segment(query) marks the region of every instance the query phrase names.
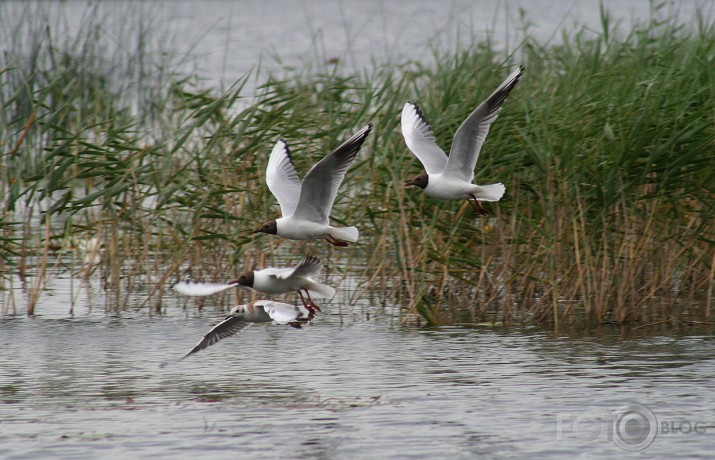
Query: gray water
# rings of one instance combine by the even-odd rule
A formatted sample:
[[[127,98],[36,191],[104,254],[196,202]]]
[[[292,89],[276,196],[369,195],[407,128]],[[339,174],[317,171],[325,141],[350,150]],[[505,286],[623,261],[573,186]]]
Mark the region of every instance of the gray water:
[[[83,288],[60,270],[54,272],[37,305],[37,318],[22,317],[28,295],[17,278],[0,297],[7,313],[14,302],[20,314],[0,316],[0,458],[20,458],[357,458],[594,457],[634,455],[626,450],[639,450],[649,457],[712,457],[715,439],[715,342],[712,328],[645,329],[627,333],[609,328],[556,334],[538,327],[413,328],[399,326],[395,311],[365,302],[350,306],[340,295],[304,330],[258,324],[182,362],[160,368],[161,363],[183,356],[223,315],[210,300],[201,312],[194,302],[168,295],[164,314],[157,316],[137,307],[146,301],[146,291],[131,292],[129,306],[121,315],[105,314],[106,301],[95,277]],[[505,41],[518,26],[519,8],[525,8],[532,32],[547,41],[562,26],[575,22],[598,26],[598,2],[552,1],[497,1],[293,2],[274,0],[212,1],[151,2],[178,35],[177,49],[190,51],[209,85],[231,84],[270,50],[282,56],[284,65],[299,65],[316,52],[324,57],[344,56],[356,67],[376,59],[429,59],[428,43],[456,44],[460,30]],[[649,1],[605,2],[624,27],[651,14]],[[69,1],[55,4],[76,19],[86,1]],[[701,2],[681,2],[681,16],[690,17]]]
[[[544,43],[558,43],[562,38],[562,31],[585,28],[598,32],[602,31],[600,11],[602,5],[609,13],[616,33],[627,34],[635,23],[655,18],[677,18],[679,22],[695,26],[700,19],[706,23],[715,19],[715,4],[709,0],[652,1],[648,0],[363,0],[149,0],[140,1],[103,0],[98,10],[109,26],[100,39],[116,44],[119,49],[142,45],[157,53],[167,52],[179,58],[171,65],[187,73],[200,75],[203,80],[199,84],[208,88],[227,87],[251,71],[260,69],[264,77],[267,72],[281,72],[285,69],[300,69],[308,63],[316,70],[332,68],[330,62],[339,61],[347,71],[360,71],[375,64],[396,63],[413,60],[429,65],[432,61],[433,49],[446,50],[469,46],[476,41],[490,40],[509,53],[516,50],[526,35]],[[73,36],[88,23],[87,14],[95,3],[84,0],[65,0],[58,2],[6,0],[0,4],[0,13],[17,17],[17,23],[36,13],[36,9],[24,10],[25,5],[43,5],[41,10],[53,20],[53,34]],[[136,43],[141,24],[152,29],[141,38],[153,43]],[[0,42],[0,50],[9,46]]]
[[[623,335],[616,330],[555,335],[535,327],[415,329],[395,326],[388,315],[366,315],[344,308],[341,319],[335,305],[325,304],[325,312],[304,330],[258,324],[181,362],[160,369],[160,363],[183,356],[221,315],[171,308],[166,316],[152,317],[142,312],[117,317],[79,311],[73,319],[6,317],[0,323],[0,458],[194,458],[398,458],[549,457],[559,455],[588,458],[626,454],[617,444],[624,429],[609,435],[628,404],[644,404],[641,414],[655,438],[644,452],[649,456],[711,457],[715,443],[715,342],[711,333],[687,335],[673,330],[651,334],[644,331]],[[663,429],[663,424],[683,430],[676,434]],[[656,418],[652,423],[643,412],[649,409]]]
[[[157,12],[181,39],[175,42],[184,53],[193,55],[207,85],[231,84],[261,61],[262,70],[277,71],[286,67],[301,68],[306,62],[319,65],[338,59],[345,67],[358,71],[375,63],[393,63],[414,60],[427,64],[431,62],[434,48],[447,50],[489,39],[507,51],[515,51],[526,34],[544,43],[560,42],[562,30],[585,26],[595,31],[601,32],[600,9],[601,4],[612,14],[613,24],[620,33],[627,34],[634,23],[651,18],[679,17],[683,23],[696,24],[698,16],[711,21],[715,13],[713,2],[706,0],[686,0],[662,2],[665,6],[657,11],[652,0],[392,0],[336,0],[203,0],[199,9],[195,0],[180,0],[161,4],[170,6]],[[279,62],[266,56],[279,56]]]

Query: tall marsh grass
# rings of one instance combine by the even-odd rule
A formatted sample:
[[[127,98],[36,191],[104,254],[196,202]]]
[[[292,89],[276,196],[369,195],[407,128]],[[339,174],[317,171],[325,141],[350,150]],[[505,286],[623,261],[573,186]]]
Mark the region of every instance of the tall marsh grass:
[[[80,252],[78,241],[100,241],[100,258],[81,256],[76,274],[99,277],[113,301],[111,309],[123,309],[133,291],[144,289],[148,311],[162,312],[164,291],[180,276],[224,280],[247,267],[267,265],[313,253],[325,260],[331,281],[350,276],[356,290],[341,303],[368,297],[373,304],[398,305],[402,321],[432,324],[531,321],[556,325],[574,321],[643,324],[664,321],[708,321],[715,287],[715,28],[707,23],[686,28],[673,21],[649,21],[620,36],[604,11],[600,33],[584,30],[565,33],[561,45],[548,45],[526,38],[513,56],[488,43],[475,43],[467,48],[435,52],[433,65],[408,62],[379,65],[358,74],[345,73],[337,62],[315,72],[288,71],[282,77],[247,75],[226,92],[203,90],[158,64],[159,78],[114,73],[124,63],[147,58],[146,54],[117,56],[117,65],[97,68],[98,59],[72,53],[78,47],[46,40],[33,45],[33,67],[18,58],[0,65],[2,115],[0,119],[2,211],[0,265],[6,288],[17,272],[24,281],[32,265],[33,299],[30,314],[41,294],[43,279],[53,272],[64,251]],[[526,66],[526,74],[506,103],[480,154],[477,181],[506,183],[507,195],[500,203],[489,203],[490,217],[476,216],[467,203],[439,203],[401,184],[421,169],[399,134],[399,112],[407,100],[419,103],[446,151],[460,122],[496,87],[516,63]],[[369,120],[376,128],[348,173],[332,214],[335,223],[359,226],[362,239],[350,248],[336,250],[323,242],[294,242],[249,234],[254,225],[279,213],[263,179],[269,152],[278,137],[289,141],[301,177],[314,162]],[[121,98],[116,83],[137,84],[135,98]],[[80,41],[95,46],[89,25]]]

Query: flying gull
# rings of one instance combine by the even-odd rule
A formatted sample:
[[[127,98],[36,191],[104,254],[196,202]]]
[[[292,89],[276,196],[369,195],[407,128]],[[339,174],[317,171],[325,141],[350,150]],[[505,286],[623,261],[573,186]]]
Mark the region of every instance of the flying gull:
[[[283,140],[278,141],[271,153],[266,173],[266,183],[280,205],[282,217],[268,221],[255,229],[253,233],[262,232],[296,240],[325,239],[335,246],[347,246],[358,239],[358,231],[356,227],[334,227],[329,225],[329,215],[339,188],[348,168],[372,129],[372,124],[369,124],[312,167],[301,182],[296,171],[287,143]]]
[[[185,355],[179,361],[214,344],[223,339],[234,335],[255,323],[262,323],[271,322],[278,325],[289,325],[295,328],[299,328],[313,320],[315,314],[314,310],[309,310],[303,307],[269,300],[261,300],[233,307],[226,318],[215,326]],[[164,367],[169,363],[163,363],[160,367]]]
[[[254,270],[243,273],[235,280],[225,283],[209,283],[189,281],[181,281],[174,286],[175,290],[183,295],[194,296],[206,296],[215,294],[234,287],[246,287],[268,294],[282,294],[294,291],[298,292],[305,307],[309,309],[315,308],[320,311],[319,307],[313,302],[312,297],[321,298],[332,298],[335,294],[335,288],[317,282],[312,278],[319,275],[322,267],[321,260],[314,256],[305,256],[299,264],[293,267],[278,268],[270,267],[259,270]],[[308,304],[303,296],[304,292],[310,302]]]
[[[418,106],[409,102],[404,105],[401,118],[401,128],[407,146],[420,161],[424,167],[424,171],[405,184],[405,186],[419,186],[432,198],[443,200],[457,200],[466,198],[477,212],[483,215],[488,213],[478,201],[500,201],[506,189],[502,183],[482,185],[473,184],[474,170],[481,148],[492,124],[496,119],[503,103],[522,75],[524,68],[520,66],[483,102],[466,118],[455,134],[449,156],[437,145],[433,131]]]

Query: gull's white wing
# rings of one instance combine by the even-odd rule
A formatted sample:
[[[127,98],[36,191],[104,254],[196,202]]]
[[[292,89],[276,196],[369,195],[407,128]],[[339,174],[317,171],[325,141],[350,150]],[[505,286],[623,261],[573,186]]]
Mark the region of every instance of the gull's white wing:
[[[266,172],[266,182],[270,190],[277,200],[280,206],[283,217],[291,216],[295,211],[301,191],[301,184],[287,144],[284,140],[279,140],[276,144],[271,152]]]
[[[349,139],[311,168],[305,177],[302,184],[299,201],[294,213],[295,217],[323,224],[329,224],[329,215],[339,188],[348,168],[353,161],[372,128],[372,124],[369,124]]]
[[[294,305],[270,301],[263,304],[264,310],[276,324],[284,325],[296,320],[301,315],[300,309]]]
[[[300,327],[300,324],[304,324],[312,320],[315,314],[314,312],[309,312],[305,307],[272,301],[264,301],[261,305],[266,313],[268,314],[275,323],[281,325],[290,324],[295,327]]]
[[[247,322],[235,316],[228,316],[228,317],[215,326],[198,342],[194,348],[181,358],[181,360],[216,343],[222,339],[232,336],[241,331],[252,324],[251,322]]]
[[[511,91],[518,82],[523,72],[523,67],[519,66],[519,68],[510,74],[504,82],[483,102],[467,117],[455,134],[448,161],[444,171],[447,175],[471,182],[474,176],[474,170],[481,147],[485,140],[491,125],[497,118],[502,105]]]
[[[436,144],[436,140],[432,129],[430,125],[426,120],[418,106],[409,102],[403,106],[401,118],[401,129],[406,144],[409,149],[420,161],[428,174],[438,174],[442,173],[448,160],[446,155],[442,149]]]
[[[223,291],[233,287],[237,287],[236,283],[227,284],[211,283],[188,281],[182,281],[174,285],[174,289],[182,295],[191,296],[209,296]]]

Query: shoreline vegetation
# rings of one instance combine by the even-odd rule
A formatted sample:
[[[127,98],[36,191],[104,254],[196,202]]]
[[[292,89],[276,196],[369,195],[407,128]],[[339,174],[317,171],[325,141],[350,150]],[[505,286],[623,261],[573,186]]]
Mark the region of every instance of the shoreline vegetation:
[[[108,26],[99,15],[89,18],[77,36],[62,42],[52,35],[50,26],[40,18],[6,30],[4,38],[33,44],[5,55],[0,70],[0,213],[0,292],[3,314],[14,314],[13,283],[21,282],[28,298],[26,314],[33,315],[48,278],[70,269],[75,277],[99,279],[116,312],[123,309],[138,289],[147,294],[144,308],[153,313],[176,307],[161,300],[173,282],[186,277],[225,281],[246,267],[276,265],[311,253],[324,260],[330,285],[349,278],[354,290],[341,298],[348,302],[369,298],[372,305],[395,307],[402,323],[435,324],[536,322],[547,325],[612,323],[633,327],[666,322],[709,324],[715,286],[715,26],[654,19],[634,26],[629,33],[616,33],[616,24],[602,11],[602,29],[565,31],[561,44],[543,44],[526,37],[512,56],[486,41],[450,51],[434,51],[434,65],[407,62],[376,65],[358,73],[344,72],[338,60],[322,68],[287,71],[281,78],[251,72],[226,91],[198,89],[194,78],[172,72],[172,63],[152,47],[145,18],[134,23],[138,30],[125,30],[131,51],[108,52],[99,30]],[[448,149],[458,124],[520,63],[527,70],[491,129],[479,159],[476,183],[501,182],[508,188],[504,200],[485,204],[491,215],[475,216],[467,202],[438,202],[402,185],[421,170],[399,133],[399,113],[406,100],[418,103],[433,124],[439,145]],[[347,174],[332,213],[334,225],[355,224],[360,230],[360,240],[350,248],[334,249],[322,241],[300,243],[250,234],[253,225],[280,214],[263,178],[270,151],[277,138],[288,140],[301,178],[311,164],[368,121],[376,127]]]

